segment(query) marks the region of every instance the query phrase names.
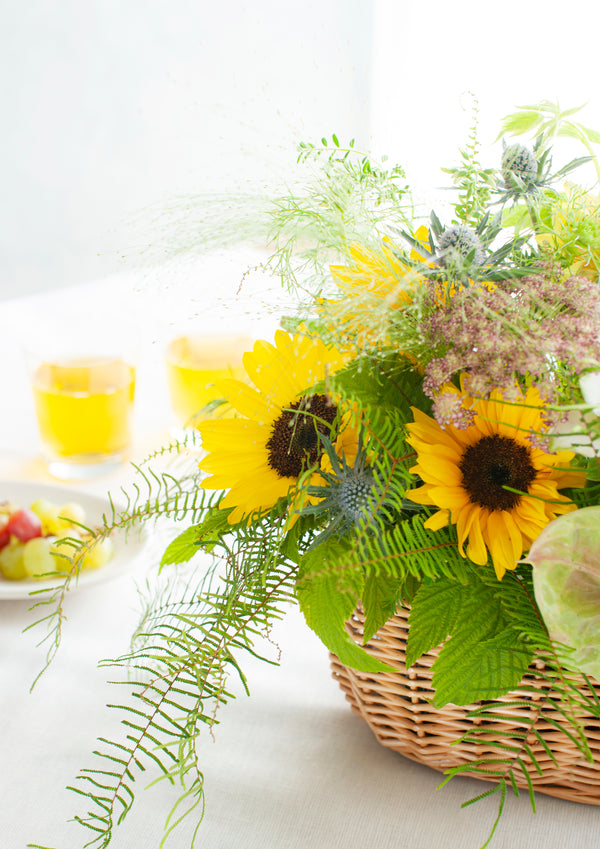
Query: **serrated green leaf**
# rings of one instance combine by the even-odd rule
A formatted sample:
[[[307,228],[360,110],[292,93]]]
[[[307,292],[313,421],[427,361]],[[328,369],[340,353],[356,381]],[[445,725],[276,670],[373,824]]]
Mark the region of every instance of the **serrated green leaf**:
[[[422,585],[414,596],[409,617],[409,630],[406,655],[406,666],[410,667],[422,655],[441,644],[454,630],[460,612],[465,590],[462,585],[445,579],[441,579],[428,585]]]
[[[315,525],[313,516],[299,516],[297,520],[292,527],[287,533],[280,547],[280,551],[281,555],[295,563],[299,563],[301,558],[300,550],[298,545],[299,541],[303,539],[311,527]]]
[[[513,206],[502,211],[502,226],[515,228],[516,230],[520,230],[523,225],[531,226],[530,212],[525,204],[516,204]]]
[[[518,686],[532,659],[533,652],[525,648],[518,633],[511,625],[485,639],[477,638],[472,630],[469,641],[463,641],[464,634],[459,631],[444,645],[435,663],[432,682],[435,692],[433,703],[438,708],[448,703],[466,705],[485,699],[494,699]]]
[[[299,605],[308,625],[317,635],[328,649],[336,655],[343,664],[360,671],[371,672],[394,671],[392,667],[371,656],[354,642],[346,630],[345,625],[358,605],[363,588],[363,578],[357,570],[340,568],[336,555],[343,554],[343,547],[336,543],[330,543],[312,551],[303,559],[296,587],[296,595]]]
[[[415,596],[409,618],[409,632],[406,663],[409,667],[422,654],[444,642],[440,653],[433,666],[434,703],[438,708],[449,702],[462,705],[496,697],[517,686],[531,661],[533,652],[522,640],[520,622],[514,612],[520,609],[519,600],[525,596],[518,581],[506,582],[501,593],[495,577],[485,572],[472,572],[468,585],[462,585],[445,578],[423,585]]]
[[[583,109],[586,104],[585,103],[577,107],[573,107],[565,110],[560,110],[560,117],[563,119],[568,116],[573,115],[579,112]]]
[[[400,593],[403,587],[403,581],[393,577],[379,574],[371,574],[366,577],[362,597],[362,604],[365,615],[364,630],[364,643],[368,642],[371,638],[388,620],[395,613]]]
[[[519,135],[531,132],[542,122],[542,118],[536,109],[526,111],[522,111],[507,116],[503,121],[501,125],[501,131],[498,137],[505,133],[509,133],[513,135]]]
[[[581,128],[587,137],[589,141],[595,144],[600,144],[600,132],[593,129],[581,126]]]

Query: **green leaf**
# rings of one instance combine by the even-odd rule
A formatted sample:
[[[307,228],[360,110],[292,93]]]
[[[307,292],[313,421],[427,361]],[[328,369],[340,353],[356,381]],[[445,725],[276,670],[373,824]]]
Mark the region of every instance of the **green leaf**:
[[[524,226],[531,226],[531,222],[529,210],[525,204],[517,204],[507,209],[503,210],[502,217],[502,225],[505,227],[512,227],[519,231]]]
[[[182,563],[189,561],[200,550],[201,542],[201,538],[199,532],[199,526],[191,526],[184,531],[169,544],[162,556],[160,565],[170,565]]]
[[[170,565],[187,562],[200,550],[211,551],[229,526],[227,520],[230,510],[223,510],[215,509],[209,513],[204,521],[188,528],[172,541],[166,549],[160,561],[160,565]]]
[[[395,613],[404,582],[397,578],[380,574],[371,574],[366,577],[362,597],[362,605],[365,613],[364,634],[364,643],[368,642],[371,638],[388,620]]]
[[[422,585],[414,597],[409,618],[409,633],[407,643],[406,666],[410,667],[422,655],[441,644],[453,631],[458,620],[466,588],[459,583],[444,579],[440,579],[429,585]]]
[[[280,555],[286,558],[297,564],[300,562],[301,556],[299,542],[303,541],[315,523],[314,517],[301,515],[297,520],[292,527],[286,534],[280,546]]]
[[[343,560],[344,548],[338,543],[333,542],[319,546],[307,554],[303,560],[296,587],[296,596],[307,623],[328,649],[336,655],[343,664],[360,671],[371,672],[393,671],[393,668],[373,657],[354,642],[346,630],[345,625],[358,605],[363,587],[363,576],[356,570],[339,565]]]
[[[511,625],[487,639],[473,639],[463,643],[460,632],[455,634],[444,646],[435,664],[432,682],[435,692],[433,703],[438,708],[448,703],[464,705],[485,699],[494,699],[518,686],[532,659],[533,652],[525,649],[518,633]]]
[[[511,114],[504,119],[501,125],[502,129],[500,135],[503,133],[510,133],[514,135],[518,135],[533,131],[543,120],[538,111],[531,109],[532,110],[523,111]]]
[[[380,408],[405,422],[414,420],[410,407],[416,406],[423,410],[427,410],[430,404],[422,389],[422,377],[396,350],[385,354],[379,354],[377,359],[356,359],[345,369],[337,373],[332,380],[333,385],[348,397],[359,402],[365,407]]]
[[[600,132],[593,129],[581,126],[581,129],[585,134],[590,142],[597,144],[600,144]]]

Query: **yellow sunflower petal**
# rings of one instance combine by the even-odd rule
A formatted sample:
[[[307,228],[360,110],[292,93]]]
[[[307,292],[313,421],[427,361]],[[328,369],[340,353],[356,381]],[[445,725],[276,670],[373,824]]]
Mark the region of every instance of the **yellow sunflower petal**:
[[[454,486],[449,485],[435,486],[430,484],[429,491],[429,495],[433,503],[440,507],[453,511],[461,510],[465,505],[469,503],[468,495],[463,487],[458,485]]]
[[[467,557],[478,565],[485,565],[488,560],[488,553],[484,538],[483,531],[485,516],[483,511],[479,509],[472,511],[469,533],[467,551]]]
[[[256,421],[260,424],[271,423],[280,411],[275,405],[267,403],[266,399],[256,390],[241,381],[231,378],[224,378],[216,383],[216,388],[221,397],[226,398],[229,404],[241,415]]]
[[[425,482],[436,485],[453,487],[461,485],[461,473],[457,464],[443,458],[441,454],[431,454],[424,452],[419,458],[419,466],[421,476]]]
[[[427,484],[406,492],[404,497],[414,502],[425,505],[434,505],[429,492],[431,487]]]
[[[233,418],[229,419],[222,419],[206,420],[199,423],[198,428],[205,450],[213,450],[213,447],[221,446],[228,451],[232,446],[250,445],[255,442],[263,443],[269,430],[256,422],[240,418]]]
[[[425,521],[423,526],[428,529],[435,531],[447,526],[450,518],[448,510],[439,510]]]
[[[508,513],[508,521],[505,515],[505,511],[496,511],[489,514],[487,522],[486,542],[490,551],[495,571],[499,581],[507,571],[516,568],[516,562],[522,552],[522,542],[518,545],[517,538],[518,530],[514,521],[509,521],[513,518]],[[519,552],[515,557],[515,551],[519,547]]]
[[[241,480],[235,483],[219,504],[224,508],[236,506],[242,507],[245,513],[249,515],[255,513],[258,509],[266,510],[275,505],[279,498],[286,496],[295,484],[295,478],[285,478],[273,477],[265,475],[256,477],[251,480]]]

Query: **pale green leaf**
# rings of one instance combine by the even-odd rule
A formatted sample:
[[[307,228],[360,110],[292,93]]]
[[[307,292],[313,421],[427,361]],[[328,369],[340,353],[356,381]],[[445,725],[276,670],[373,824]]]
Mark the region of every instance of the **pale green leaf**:
[[[193,526],[188,528],[172,541],[165,550],[161,559],[161,565],[170,565],[183,563],[189,561],[200,549],[200,538],[198,526]]]

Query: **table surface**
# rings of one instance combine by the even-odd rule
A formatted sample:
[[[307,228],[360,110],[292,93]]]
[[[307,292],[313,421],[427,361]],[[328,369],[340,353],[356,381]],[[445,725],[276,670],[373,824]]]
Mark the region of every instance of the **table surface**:
[[[485,842],[496,813],[496,797],[462,810],[460,805],[486,788],[478,781],[459,777],[440,790],[441,774],[379,746],[367,725],[352,713],[330,673],[327,652],[305,624],[293,606],[271,636],[282,652],[279,667],[255,661],[245,664],[251,696],[240,695],[223,708],[214,734],[202,733],[198,748],[200,766],[205,778],[206,808],[196,844],[207,849],[335,849],[361,845],[373,849],[478,849]],[[117,732],[118,719],[107,705],[120,699],[120,691],[98,662],[125,653],[141,612],[140,590],[157,580],[157,564],[166,531],[149,543],[148,558],[117,579],[69,594],[62,644],[51,666],[30,691],[45,658],[39,629],[23,630],[35,620],[30,601],[0,601],[0,732],[2,759],[0,778],[0,849],[25,849],[30,843],[58,849],[81,849],[92,835],[71,819],[86,812],[82,800],[68,789],[81,769],[95,766],[92,754],[98,737]],[[0,302],[0,362],[4,363],[0,425],[0,478],[51,482],[38,456],[37,432],[20,342],[41,322],[67,322],[82,314],[110,324],[111,310],[130,317],[141,332],[133,460],[138,461],[167,440],[170,417],[162,360],[165,339],[191,328],[239,328],[269,338],[280,306],[277,294],[258,284],[238,298],[235,292],[248,257],[216,257],[177,273],[138,271],[68,290]],[[532,815],[527,792],[510,799],[490,849],[596,849],[600,844],[600,809],[536,795],[537,813]],[[132,811],[115,833],[109,849],[159,849],[165,820],[176,797],[163,782],[145,791],[150,779],[140,777]],[[116,473],[70,487],[74,495],[80,490],[104,495],[132,477],[126,465]],[[173,834],[165,847],[188,849],[192,822]]]

